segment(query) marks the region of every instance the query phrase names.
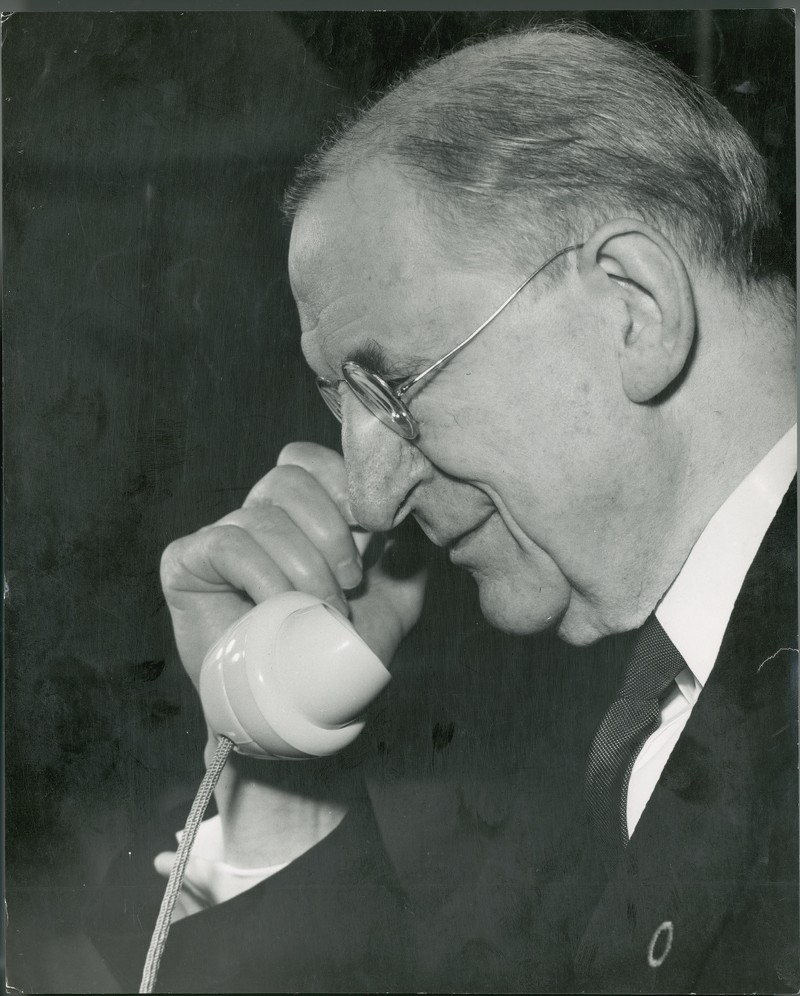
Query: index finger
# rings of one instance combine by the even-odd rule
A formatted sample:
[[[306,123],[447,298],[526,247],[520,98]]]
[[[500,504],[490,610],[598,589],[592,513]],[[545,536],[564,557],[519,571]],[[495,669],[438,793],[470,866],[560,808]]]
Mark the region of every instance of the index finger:
[[[336,462],[323,459],[306,464],[313,469],[309,470],[299,464],[285,461],[279,466],[275,467],[254,486],[243,503],[242,512],[274,507],[280,508],[322,555],[344,590],[351,590],[361,582],[362,566],[359,548],[345,514],[349,511],[349,503],[343,498],[340,484],[337,495],[336,482],[331,480],[330,469],[336,470]],[[280,546],[284,539],[274,536],[274,541]],[[325,453],[322,447],[315,447],[319,454]],[[331,492],[338,498],[338,504]]]
[[[349,526],[358,526],[350,503],[347,475],[343,457],[335,451],[312,442],[293,442],[284,447],[277,460],[278,465],[292,465],[299,466],[316,479],[336,505]]]
[[[359,554],[363,556],[372,538],[372,534],[362,529],[354,516],[349,498],[349,488],[344,460],[338,452],[311,442],[294,442],[284,447],[277,461],[278,465],[292,465],[299,466],[318,480],[325,491],[334,502],[351,529],[352,537]]]

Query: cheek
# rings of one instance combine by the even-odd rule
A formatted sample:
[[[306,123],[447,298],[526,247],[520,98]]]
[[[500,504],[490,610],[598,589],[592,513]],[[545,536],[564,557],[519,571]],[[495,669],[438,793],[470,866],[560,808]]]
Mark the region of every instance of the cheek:
[[[429,462],[446,475],[460,481],[470,481],[480,460],[476,447],[482,434],[479,415],[462,398],[442,397],[437,394],[437,404],[421,399],[410,408],[418,424],[420,433],[417,447]]]
[[[563,357],[552,357],[539,365],[534,375],[530,367],[506,365],[508,376],[502,379],[497,370],[487,368],[480,376],[474,371],[442,375],[435,396],[421,394],[414,413],[420,424],[420,448],[432,463],[449,476],[489,488],[505,500],[513,514],[523,521],[541,514],[542,503],[564,508],[575,502],[584,502],[598,488],[605,493],[610,464],[619,445],[622,413],[613,409],[604,371],[566,363]]]
[[[529,490],[532,496],[568,497],[563,492],[585,494],[608,464],[619,436],[619,415],[610,403],[611,399],[599,381],[583,370],[543,369],[535,384],[527,373],[512,376],[504,388],[497,388],[503,399],[502,406],[487,414],[481,426],[476,428],[476,441],[484,452],[493,454],[499,470],[499,480],[516,481],[516,490]]]

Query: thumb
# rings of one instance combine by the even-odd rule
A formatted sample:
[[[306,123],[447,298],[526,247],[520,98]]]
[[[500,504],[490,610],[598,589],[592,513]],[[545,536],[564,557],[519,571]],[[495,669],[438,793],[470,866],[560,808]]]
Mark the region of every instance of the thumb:
[[[352,620],[358,632],[380,659],[388,665],[402,640],[419,620],[423,608],[430,556],[430,545],[415,525],[411,522],[408,527],[404,525],[390,534],[375,537],[365,556],[365,572],[362,585],[348,596]]]

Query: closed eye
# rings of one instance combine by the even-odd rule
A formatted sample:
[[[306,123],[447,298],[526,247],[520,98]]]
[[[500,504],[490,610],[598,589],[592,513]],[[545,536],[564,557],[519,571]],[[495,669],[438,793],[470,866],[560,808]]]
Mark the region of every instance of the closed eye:
[[[390,364],[382,347],[375,340],[371,340],[365,344],[355,349],[347,355],[345,362],[353,362],[365,369],[377,374],[385,379],[389,373]]]
[[[376,341],[370,341],[354,350],[345,358],[345,362],[353,362],[365,369],[380,376],[391,387],[398,386],[413,375],[413,370],[403,369],[389,359],[384,350]]]

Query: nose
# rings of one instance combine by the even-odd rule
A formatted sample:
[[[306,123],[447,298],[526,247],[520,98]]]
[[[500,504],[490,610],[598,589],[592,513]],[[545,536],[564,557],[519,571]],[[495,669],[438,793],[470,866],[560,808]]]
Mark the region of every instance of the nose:
[[[355,517],[363,528],[371,532],[386,532],[396,527],[411,511],[413,506],[407,500],[412,491],[425,477],[428,465],[426,459],[417,447],[384,425],[354,397],[350,403],[343,406],[342,445],[348,479],[350,501]]]

